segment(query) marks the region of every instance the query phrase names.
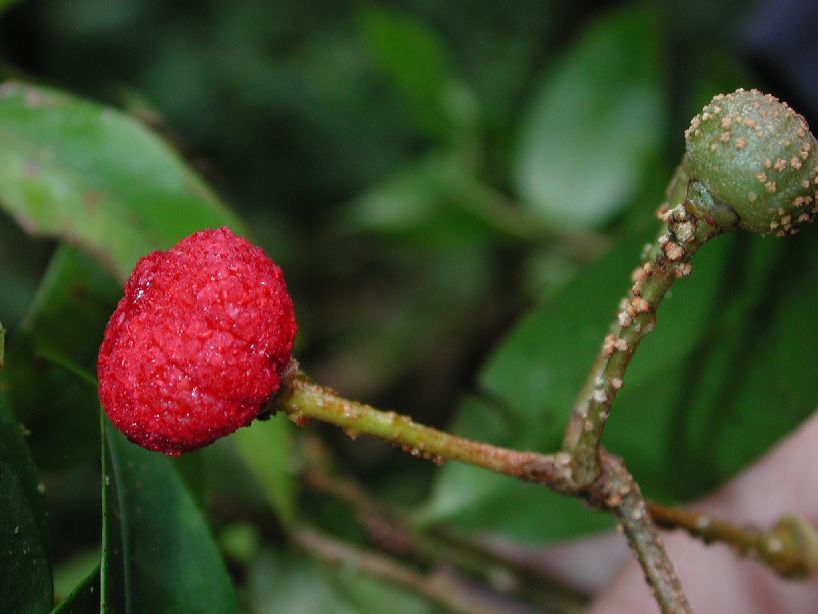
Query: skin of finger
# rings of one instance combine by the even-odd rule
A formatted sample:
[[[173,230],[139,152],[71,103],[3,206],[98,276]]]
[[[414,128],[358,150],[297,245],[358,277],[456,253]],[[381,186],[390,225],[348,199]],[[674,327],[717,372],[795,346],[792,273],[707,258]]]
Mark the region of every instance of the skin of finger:
[[[626,544],[620,535],[609,531],[603,535],[577,540],[545,549],[541,547],[527,548],[513,541],[495,538],[483,542],[499,554],[516,561],[522,565],[536,569],[557,581],[588,595],[597,594],[611,583],[617,572],[631,557]]]
[[[737,611],[748,613],[791,612],[814,612],[818,601],[818,578],[796,581],[781,579],[757,563],[737,559],[726,546],[716,545],[708,547],[679,532],[666,536],[666,546],[695,612],[720,614]],[[814,524],[818,524],[818,440],[818,413],[799,429],[737,478],[695,507],[700,511],[714,514],[741,523],[754,523],[766,527],[786,513],[800,513]],[[611,586],[600,595],[591,610],[593,614],[620,612],[656,613],[656,606],[636,562],[629,562]]]

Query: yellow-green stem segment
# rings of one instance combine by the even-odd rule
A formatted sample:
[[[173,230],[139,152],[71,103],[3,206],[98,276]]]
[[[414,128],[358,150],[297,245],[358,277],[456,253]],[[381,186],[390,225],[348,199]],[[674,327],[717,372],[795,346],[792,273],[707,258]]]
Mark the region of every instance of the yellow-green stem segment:
[[[610,512],[618,518],[656,595],[663,612],[684,613],[689,610],[677,578],[662,546],[651,518],[645,511],[645,504],[636,485],[620,460],[607,453],[602,454],[605,465],[598,479],[584,489],[577,489],[572,473],[572,456],[565,451],[550,455],[517,451],[465,439],[415,423],[410,418],[342,398],[330,390],[312,382],[293,365],[283,380],[281,389],[274,401],[275,409],[286,412],[295,423],[301,424],[313,419],[337,425],[353,436],[364,434],[379,437],[417,455],[438,461],[455,460],[524,480],[541,483],[558,492],[583,497],[593,506]]]
[[[414,422],[408,417],[389,411],[380,411],[368,405],[342,398],[326,388],[310,381],[305,375],[296,371],[285,378],[280,392],[275,401],[276,408],[286,412],[294,422],[301,423],[310,418],[337,425],[351,436],[366,434],[386,440],[417,456],[437,461],[455,460],[528,481],[543,483],[561,491],[570,480],[570,458],[564,452],[551,455],[513,450],[461,438]]]

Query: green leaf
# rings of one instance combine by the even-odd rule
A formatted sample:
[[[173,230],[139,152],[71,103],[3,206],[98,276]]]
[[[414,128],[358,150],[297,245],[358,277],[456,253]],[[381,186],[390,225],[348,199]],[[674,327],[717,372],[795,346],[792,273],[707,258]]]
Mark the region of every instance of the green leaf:
[[[100,612],[100,568],[98,564],[91,573],[87,575],[83,581],[52,611],[52,614],[96,614]]]
[[[281,612],[336,612],[340,614],[355,614],[355,610],[342,600],[325,572],[304,556],[292,553],[267,551],[249,566],[248,575],[248,598],[254,612],[275,614]]]
[[[653,235],[655,228],[627,238],[581,273],[548,303],[534,309],[512,328],[482,367],[479,377],[481,387],[492,397],[496,397],[508,413],[519,433],[535,432],[544,450],[557,450],[576,395],[614,315],[618,301],[628,288],[630,271],[639,260],[639,247]]]
[[[16,332],[11,345],[9,367],[2,376],[17,414],[31,432],[29,444],[38,463],[43,469],[57,469],[99,457],[98,398],[95,377],[97,352],[102,339],[104,327],[121,293],[120,285],[88,255],[73,247],[61,245],[56,250],[25,318]]]
[[[370,8],[362,13],[361,24],[364,41],[377,62],[409,104],[416,117],[428,131],[437,136],[447,136],[452,128],[447,96],[454,83],[450,70],[450,60],[441,40],[430,30],[417,21],[393,11]],[[452,94],[452,103],[456,103],[456,97]],[[467,117],[472,113],[463,111]]]
[[[818,300],[818,246],[811,231],[785,240],[766,240],[740,233],[721,237],[694,256],[692,277],[680,280],[659,308],[656,330],[643,341],[632,363],[608,424],[603,444],[623,457],[649,497],[686,501],[722,484],[766,451],[814,410],[818,381],[811,372],[818,359],[813,339],[818,339],[818,321],[811,315]],[[628,237],[600,261],[583,272],[549,303],[535,309],[517,324],[489,358],[480,375],[481,386],[501,412],[503,428],[492,432],[489,409],[464,406],[458,428],[472,419],[483,438],[521,449],[557,450],[577,392],[613,318],[618,300],[627,291],[629,271],[638,261],[638,248],[650,234]],[[564,515],[563,502],[541,500],[536,508],[542,517],[563,519],[538,526],[507,502],[515,496],[501,479],[452,466],[442,472],[424,519],[445,520],[468,532],[491,531],[531,541],[546,541],[577,536],[593,528]],[[510,508],[506,517],[481,511]]]
[[[269,504],[285,525],[290,526],[295,519],[295,513],[293,499],[293,480],[288,468],[289,437],[288,422],[285,416],[275,416],[265,421],[257,420],[247,428],[238,429],[229,439],[244,462],[259,483]]]
[[[479,181],[458,156],[443,152],[435,152],[402,169],[353,200],[345,212],[344,225],[354,230],[374,232],[427,244],[447,246],[494,241],[501,239],[520,241],[541,239],[548,232],[540,220],[517,209]]]
[[[559,445],[577,393],[613,319],[619,299],[625,295],[630,285],[629,274],[639,261],[639,247],[655,236],[655,227],[627,237],[596,263],[581,273],[551,301],[528,314],[513,328],[481,369],[480,382],[485,391],[500,398],[521,429],[534,429],[547,449],[556,449]],[[721,262],[726,258],[730,237],[723,237],[702,250],[694,259],[694,275],[677,283],[659,310],[656,329],[639,349],[628,372],[626,387],[637,386],[654,374],[666,372],[681,358],[695,347],[710,317],[710,305],[706,299],[723,287]]]
[[[0,86],[0,204],[30,233],[66,239],[92,252],[122,280],[126,278],[138,258],[153,249],[166,249],[183,237],[201,228],[229,225],[241,232],[239,221],[218,200],[213,193],[162,140],[133,119],[115,110],[39,86],[8,82]]]
[[[636,193],[650,160],[659,154],[664,130],[663,104],[661,87],[659,23],[647,8],[630,8],[607,16],[594,23],[548,74],[524,116],[516,149],[513,176],[515,189],[526,205],[544,219],[567,226],[584,227],[599,225],[621,210]]]
[[[364,614],[393,611],[409,614],[428,614],[437,610],[417,596],[396,588],[382,581],[363,575],[353,568],[331,569],[312,560],[300,553],[281,551],[265,551],[248,568],[247,595],[252,611],[260,614],[286,612],[329,612],[341,614]]]
[[[204,519],[167,458],[155,452],[150,452],[130,443],[103,417],[104,426],[103,449],[103,548],[101,568],[101,583],[103,610],[121,612],[238,612],[238,606],[226,569]]]
[[[449,462],[439,471],[430,499],[416,514],[416,520],[422,524],[443,523],[465,534],[490,534],[518,540],[529,545],[544,544],[579,535],[610,528],[612,524],[608,516],[585,506],[575,498],[561,496],[540,485],[527,483],[457,462]],[[536,437],[526,437],[508,417],[486,403],[475,398],[462,404],[453,431],[462,436],[504,445],[512,441],[521,449],[537,449],[539,446],[526,445],[522,440],[535,441]],[[536,428],[528,433],[537,433]]]
[[[715,263],[720,284],[706,294],[685,283],[674,295],[673,301],[679,303],[677,311],[659,312],[659,326],[668,329],[663,338],[652,334],[639,350],[644,363],[681,339],[674,335],[685,315],[683,307],[703,303],[707,316],[693,336],[694,342],[679,359],[638,379],[629,379],[618,403],[619,411],[611,421],[605,443],[622,454],[646,492],[651,496],[683,501],[704,494],[735,475],[792,430],[814,411],[818,394],[818,378],[814,378],[814,365],[818,363],[818,329],[813,310],[818,298],[818,249],[813,228],[802,236],[774,241],[739,234],[724,241],[722,257]],[[703,273],[705,261],[694,261],[694,273]],[[789,265],[798,262],[796,271]]]
[[[55,251],[21,327],[29,337],[39,353],[68,358],[88,371],[95,371],[98,350],[101,343],[105,326],[122,292],[120,285],[87,254],[74,247],[62,244]]]
[[[42,496],[38,489],[39,480],[18,424],[10,411],[5,394],[0,393],[0,511],[0,598],[4,611],[26,613],[48,612],[52,604],[52,574],[49,541]]]

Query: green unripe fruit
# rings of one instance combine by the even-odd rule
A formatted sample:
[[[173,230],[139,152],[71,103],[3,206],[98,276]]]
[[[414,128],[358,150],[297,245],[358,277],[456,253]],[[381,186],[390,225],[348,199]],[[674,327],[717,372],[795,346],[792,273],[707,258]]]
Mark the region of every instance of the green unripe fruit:
[[[797,232],[800,227],[814,219],[818,210],[818,145],[804,118],[773,96],[756,90],[746,91],[741,89],[731,94],[715,96],[691,122],[689,129],[685,132],[686,144],[685,166],[691,180],[688,198],[695,205],[705,197],[709,202],[698,203],[704,210],[711,206],[721,211],[727,205],[736,213],[738,227],[761,233],[774,233],[780,236]]]

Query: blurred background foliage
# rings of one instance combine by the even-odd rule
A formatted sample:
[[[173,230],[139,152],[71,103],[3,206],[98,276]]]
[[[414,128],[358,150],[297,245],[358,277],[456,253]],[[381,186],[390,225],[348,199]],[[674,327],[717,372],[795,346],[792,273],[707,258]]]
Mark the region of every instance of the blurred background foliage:
[[[316,426],[297,432],[280,416],[172,463],[109,435],[101,460],[93,364],[105,322],[121,292],[120,284],[138,257],[204,226],[227,224],[251,237],[284,269],[300,323],[297,354],[307,372],[343,394],[493,443],[540,450],[555,449],[573,400],[644,243],[657,230],[653,214],[683,149],[682,133],[692,115],[715,93],[756,85],[790,101],[814,125],[818,124],[818,48],[810,34],[818,18],[810,1],[520,2],[344,2],[27,0],[0,4],[0,78],[9,82],[0,88],[0,207],[10,214],[0,217],[0,320],[9,331],[0,398],[21,423],[45,493],[48,531],[32,520],[32,535],[50,535],[56,599],[62,599],[90,572],[76,603],[99,583],[95,566],[157,594],[153,603],[132,603],[114,580],[108,591],[132,608],[173,608],[174,602],[137,569],[163,564],[182,595],[197,594],[189,560],[200,560],[216,579],[207,600],[228,612],[237,606],[201,518],[174,532],[179,544],[207,541],[173,567],[149,547],[133,553],[136,570],[123,566],[123,553],[99,555],[101,527],[109,543],[174,531],[134,483],[133,464],[158,477],[157,493],[185,518],[204,508],[245,610],[260,611],[377,611],[429,611],[429,604],[345,572],[334,574],[282,545],[287,528],[305,520],[359,545],[372,542],[347,508],[292,478],[308,464],[301,440],[318,432],[334,457],[333,465],[383,500],[408,512],[415,527],[443,527],[461,536],[495,535],[535,548],[609,526],[604,518],[538,488],[454,464],[439,468],[377,443]],[[685,501],[714,487],[754,459],[814,409],[818,395],[815,348],[818,253],[813,228],[786,242],[736,235],[707,247],[659,314],[659,325],[635,360],[605,442],[629,463],[647,494],[665,501]],[[119,493],[101,510],[97,487],[111,479]],[[29,510],[30,487],[9,498]],[[126,501],[148,512],[133,519],[122,507]],[[21,450],[12,432],[8,450]]]

